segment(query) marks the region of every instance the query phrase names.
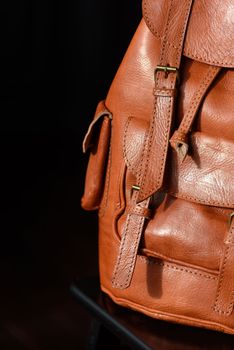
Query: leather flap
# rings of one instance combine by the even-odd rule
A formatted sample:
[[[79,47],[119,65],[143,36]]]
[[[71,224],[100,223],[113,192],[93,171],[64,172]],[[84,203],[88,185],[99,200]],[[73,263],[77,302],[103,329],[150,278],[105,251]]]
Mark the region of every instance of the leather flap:
[[[104,188],[106,171],[108,162],[108,157],[110,148],[111,126],[111,113],[106,109],[104,101],[102,101],[98,104],[94,118],[89,127],[84,140],[83,145],[83,151],[85,152],[90,148],[89,160],[86,172],[84,191],[81,201],[81,205],[83,209],[88,210],[95,210],[99,208],[102,199]]]
[[[172,167],[171,172],[174,176],[170,176],[170,192],[177,197],[203,204],[228,208],[234,208],[234,202],[234,142],[229,140],[213,137],[204,133],[194,132],[190,138],[190,153],[181,164],[178,160],[175,151],[172,160]]]
[[[210,136],[204,133],[199,132],[195,132],[191,134],[189,142],[189,154],[182,163],[178,161],[176,152],[172,152],[169,163],[171,168],[165,190],[174,196],[201,204],[230,208],[234,208],[234,182],[230,179],[234,179],[234,142],[232,141]],[[144,151],[145,139],[147,136],[148,122],[135,118],[129,118],[126,126],[124,138],[124,157],[129,171],[138,179],[141,173],[142,157]]]
[[[194,0],[193,6],[189,20],[184,47],[184,55],[195,60],[205,63],[225,67],[234,67],[234,0]],[[165,22],[170,5],[171,0],[143,0],[143,15],[146,23],[150,30],[158,39],[162,38],[164,30]],[[178,13],[171,15],[175,16],[179,16],[180,10],[180,0],[172,0],[178,2]],[[177,50],[173,42],[170,44],[172,49]],[[168,29],[173,31],[173,28]]]
[[[106,116],[110,119],[112,119],[112,114],[107,109],[105,106],[105,105],[104,101],[100,101],[96,109],[96,111],[93,119],[89,126],[89,127],[84,138],[82,146],[83,152],[84,153],[86,153],[89,148],[92,147],[92,142],[93,136],[95,129],[96,124],[97,126],[98,121],[102,119]]]

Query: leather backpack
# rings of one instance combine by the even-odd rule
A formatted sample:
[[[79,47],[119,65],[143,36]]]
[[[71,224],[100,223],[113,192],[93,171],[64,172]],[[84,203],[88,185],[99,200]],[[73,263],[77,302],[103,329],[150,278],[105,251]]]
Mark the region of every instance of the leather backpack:
[[[142,18],[110,87],[105,100],[100,102],[83,142],[84,153],[89,149],[90,154],[81,206],[87,210],[97,209],[99,214],[99,261],[101,289],[117,303],[155,318],[192,326],[202,327],[234,334],[234,101],[234,0],[143,0],[142,5]]]

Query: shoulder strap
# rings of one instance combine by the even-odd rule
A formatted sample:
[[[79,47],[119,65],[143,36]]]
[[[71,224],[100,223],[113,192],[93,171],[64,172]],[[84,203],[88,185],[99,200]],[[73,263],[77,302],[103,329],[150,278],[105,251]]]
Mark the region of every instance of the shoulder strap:
[[[171,0],[170,3],[167,20],[162,41],[160,60],[159,64],[155,70],[155,88],[154,93],[155,97],[154,106],[154,110],[150,124],[149,134],[142,157],[143,170],[139,177],[139,188],[138,203],[162,188],[163,182],[171,128],[176,94],[176,88],[178,77],[178,73],[182,55],[183,47],[188,20],[192,5],[193,0]]]
[[[178,70],[180,65],[183,47],[188,20],[192,5],[193,0],[170,0],[170,4],[162,41],[159,65],[155,68],[154,110],[150,124],[149,134],[144,146],[141,170],[138,175],[138,183],[137,190],[133,192],[131,208],[129,210],[124,231],[122,235],[119,253],[115,267],[112,282],[112,286],[116,288],[125,289],[130,285],[136,261],[137,253],[145,220],[149,216],[147,211],[150,201],[150,196],[162,187],[170,135],[176,92],[176,85],[178,77]]]

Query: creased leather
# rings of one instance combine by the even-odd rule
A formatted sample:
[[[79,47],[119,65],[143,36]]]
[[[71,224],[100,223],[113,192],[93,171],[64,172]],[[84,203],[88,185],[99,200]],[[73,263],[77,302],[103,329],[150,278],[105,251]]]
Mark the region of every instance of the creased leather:
[[[190,152],[182,164],[177,156],[176,152],[171,154],[171,168],[170,172],[174,176],[170,176],[168,181],[165,185],[165,189],[175,196],[186,200],[203,204],[230,208],[234,208],[234,182],[229,179],[234,177],[234,142],[224,139],[213,137],[204,133],[196,132],[190,134],[189,143]],[[139,123],[133,119],[131,119],[132,128],[127,131],[125,150],[126,161],[129,166],[129,170],[136,175],[140,166],[138,160],[143,151],[143,141],[145,137],[146,131],[145,123]],[[137,123],[139,126],[135,128],[136,134],[136,140],[141,140],[138,144],[138,152],[132,144],[132,130]],[[199,184],[199,186],[194,186],[194,183]],[[139,125],[143,126],[140,129]]]
[[[225,67],[234,67],[234,5],[232,0],[196,0],[194,3],[190,18],[183,53],[184,55],[198,61],[214,65]],[[144,0],[142,5],[144,18],[149,28],[158,39],[162,39],[165,19],[166,14],[170,5],[170,0]],[[169,43],[172,51],[177,51],[177,45],[171,39]],[[180,6],[180,1],[178,1],[178,9]]]
[[[215,207],[203,205],[174,197],[170,195],[166,195],[164,200],[155,213],[149,222],[145,230],[144,238],[141,246],[147,255],[156,257],[171,261],[184,263],[184,265],[196,267],[197,269],[215,272],[218,274],[220,263],[220,259],[222,255],[223,251],[224,234],[227,230],[227,219],[230,209],[221,210]]]
[[[192,134],[189,141],[190,147],[190,154],[186,158],[183,163],[179,162],[175,154],[172,155],[172,166],[171,171],[173,175],[170,179],[169,191],[177,197],[207,205],[219,206],[229,208],[234,208],[234,182],[229,180],[234,178],[234,142],[219,138],[215,138],[206,134],[197,132]]]

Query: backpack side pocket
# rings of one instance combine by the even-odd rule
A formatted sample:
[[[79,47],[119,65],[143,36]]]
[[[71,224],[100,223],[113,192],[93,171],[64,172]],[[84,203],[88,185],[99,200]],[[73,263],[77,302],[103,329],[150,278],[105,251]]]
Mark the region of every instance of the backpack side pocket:
[[[102,199],[104,187],[105,179],[105,175],[110,145],[111,127],[112,114],[107,109],[103,100],[98,104],[94,118],[89,127],[84,139],[83,144],[83,152],[85,153],[90,150],[89,160],[86,173],[84,193],[81,200],[81,205],[83,209],[88,210],[95,210],[99,208]]]

